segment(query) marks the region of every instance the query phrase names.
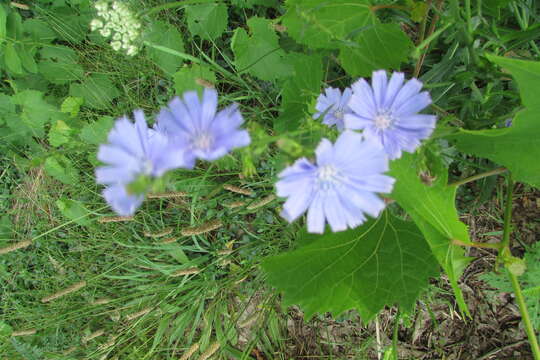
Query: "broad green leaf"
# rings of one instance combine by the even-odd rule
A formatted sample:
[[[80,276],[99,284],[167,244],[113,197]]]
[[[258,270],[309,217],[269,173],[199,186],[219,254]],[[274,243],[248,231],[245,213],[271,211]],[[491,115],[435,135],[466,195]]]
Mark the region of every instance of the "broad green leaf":
[[[57,120],[51,127],[49,131],[48,137],[50,145],[54,147],[58,147],[69,142],[71,134],[73,130],[62,120]]]
[[[41,51],[41,60],[39,63],[39,72],[49,81],[54,84],[64,84],[76,80],[82,80],[84,73],[84,69],[77,63],[78,57],[75,51],[68,47],[60,45],[48,46]]]
[[[463,312],[469,313],[458,284],[459,277],[468,261],[464,256],[464,252],[462,248],[452,244],[452,240],[458,240],[464,243],[470,243],[467,227],[460,220],[455,205],[456,186],[447,186],[447,170],[443,169],[436,174],[437,179],[431,186],[424,184],[418,174],[418,156],[405,153],[400,159],[391,162],[390,175],[396,179],[393,191],[390,197],[400,205],[414,221],[423,234],[432,252],[446,272],[454,290],[459,305]]]
[[[13,39],[18,40],[22,40],[23,36],[23,32],[22,19],[17,11],[12,11],[7,15],[6,28],[6,36]]]
[[[160,21],[157,21],[152,24],[152,28],[145,36],[149,42],[180,52],[184,52],[184,46],[183,39],[179,31],[175,27],[168,23]],[[150,47],[146,47],[147,54],[167,75],[172,76],[183,62],[182,58],[155,48]]]
[[[204,88],[203,84],[206,82],[213,85],[216,81],[216,77],[214,72],[208,67],[202,65],[194,64],[190,66],[183,66],[179,71],[175,73],[174,78],[174,85],[177,95],[182,95],[186,91],[193,90],[197,90],[200,94]]]
[[[295,75],[288,79],[283,86],[282,99],[282,113],[275,123],[274,128],[278,134],[297,129],[300,124],[301,120],[307,116],[307,108],[311,101],[319,95],[323,78],[323,68],[321,56],[315,55],[308,55],[297,53],[289,55],[287,59],[294,66]]]
[[[95,122],[87,124],[83,127],[79,136],[86,143],[94,145],[98,145],[106,142],[107,136],[113,125],[113,118],[108,116],[104,116]]]
[[[13,43],[10,42],[5,45],[4,52],[4,61],[6,65],[8,71],[9,71],[14,75],[19,75],[23,74],[22,63],[18,53],[15,48]]]
[[[56,204],[62,214],[62,215],[80,225],[84,226],[90,224],[91,220],[88,216],[91,212],[80,202],[75,200],[67,199],[57,199]]]
[[[489,159],[508,168],[512,173],[515,180],[527,183],[540,189],[540,123],[539,119],[540,107],[540,62],[517,60],[493,56],[488,56],[490,60],[509,71],[518,84],[522,101],[525,109],[517,113],[512,122],[512,126],[508,128],[471,131],[462,129],[459,134],[448,138],[455,140],[456,148],[464,152]]]
[[[33,41],[37,42],[41,44],[48,44],[52,42],[56,38],[56,34],[47,23],[41,20],[33,18],[31,18],[24,21],[23,25],[23,29],[25,33],[29,34]]]
[[[60,111],[64,113],[69,113],[71,117],[75,117],[79,114],[80,108],[83,104],[84,103],[84,99],[80,97],[75,97],[69,96],[62,102],[61,106]]]
[[[29,72],[35,74],[38,72],[38,68],[36,62],[34,58],[36,51],[35,46],[27,44],[19,44],[15,47],[21,60],[21,64],[22,64],[24,69]]]
[[[340,232],[321,235],[309,235],[300,241],[304,244],[295,250],[265,260],[262,265],[268,276],[268,282],[282,292],[285,305],[299,304],[308,319],[316,313],[330,312],[336,315],[350,309],[357,309],[364,320],[369,320],[385,306],[399,305],[405,311],[411,310],[420,292],[427,287],[429,278],[438,275],[438,265],[420,231],[412,222],[403,221],[385,212],[379,218],[370,220],[356,229]]]
[[[79,176],[78,172],[71,161],[67,157],[63,156],[56,157],[48,157],[45,161],[44,165],[44,169],[46,173],[56,179],[65,184],[72,185],[76,185],[79,181]]]
[[[79,84],[75,83],[71,83],[69,94],[75,97],[80,97],[84,99],[84,106],[96,109],[105,109],[111,106],[111,102],[120,95],[120,92],[112,82],[108,76],[100,74],[95,74],[85,78],[85,80]]]
[[[377,20],[370,8],[370,0],[286,0],[287,13],[283,16],[283,22],[290,36],[300,43],[312,48],[322,48],[333,49],[339,47],[341,41],[349,39],[353,35],[367,26],[374,24]]]
[[[88,25],[91,19],[94,15],[94,12],[90,9],[83,11],[71,6],[62,6],[54,9],[54,14],[51,15],[53,21],[55,25],[54,29],[60,39],[70,43],[81,43],[85,38],[89,30]]]
[[[6,119],[14,114],[16,110],[15,105],[11,100],[11,97],[5,94],[1,93],[0,94],[0,124],[1,124],[5,123]]]
[[[9,123],[13,130],[22,134],[27,134],[42,138],[45,134],[45,124],[55,117],[58,113],[56,108],[48,103],[43,98],[43,93],[33,90],[24,90],[12,96],[12,102],[16,105],[20,105],[20,121],[16,123]]]
[[[205,4],[195,4],[186,7],[187,23],[189,30],[193,36],[198,36],[204,39],[213,40],[219,37],[226,30],[228,22],[228,17],[227,6],[223,3],[207,3]]]
[[[339,58],[341,61],[341,65],[347,72],[350,76],[370,76],[373,70],[384,69],[398,69],[402,61],[406,61],[413,44],[407,35],[403,32],[398,24],[377,24],[364,29],[354,38],[354,42],[349,42],[341,46]]]
[[[238,72],[247,72],[263,80],[269,81],[290,76],[293,70],[291,65],[285,61],[285,53],[280,47],[278,41],[278,37],[272,27],[270,20],[256,17],[252,17],[247,21],[250,31],[250,35],[242,28],[237,28],[235,31],[231,41],[231,46],[235,56],[235,64]]]

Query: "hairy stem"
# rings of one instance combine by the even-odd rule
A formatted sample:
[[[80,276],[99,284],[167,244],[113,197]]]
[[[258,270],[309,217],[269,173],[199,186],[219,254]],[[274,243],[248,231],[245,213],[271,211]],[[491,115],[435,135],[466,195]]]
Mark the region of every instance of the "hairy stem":
[[[458,186],[471,182],[487,177],[499,174],[508,171],[505,167],[500,167],[489,171],[477,174],[472,176],[449,184],[449,186]]]
[[[516,298],[525,328],[535,360],[540,360],[540,350],[533,325],[532,324],[517,276],[507,269],[507,272],[511,282]],[[512,203],[514,184],[510,174],[508,177],[508,185],[504,217],[503,238],[501,244],[501,250],[499,255],[510,255],[510,239],[511,227],[512,207]]]

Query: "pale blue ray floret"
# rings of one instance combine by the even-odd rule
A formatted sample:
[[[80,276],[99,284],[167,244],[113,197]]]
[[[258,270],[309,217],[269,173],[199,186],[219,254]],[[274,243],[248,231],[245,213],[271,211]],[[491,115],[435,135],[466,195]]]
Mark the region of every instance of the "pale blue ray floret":
[[[169,170],[185,166],[184,150],[173,145],[166,136],[154,130],[148,128],[144,115],[141,110],[134,111],[135,123],[133,123],[126,117],[121,118],[116,121],[114,128],[110,131],[107,144],[100,145],[97,158],[106,165],[96,169],[96,179],[97,183],[106,185],[102,195],[117,214],[124,216],[132,215],[141,204],[144,198],[144,194],[129,193],[128,186],[140,176],[159,177]]]
[[[360,79],[352,85],[352,95],[348,104],[352,111],[344,116],[345,129],[361,130],[365,138],[378,141],[384,148],[390,159],[396,159],[402,156],[402,151],[413,152],[420,146],[420,141],[429,137],[435,128],[436,116],[418,113],[432,103],[429,93],[425,91],[420,92],[423,83],[414,78],[404,83],[404,73],[394,72],[388,82],[385,70],[373,71],[371,87],[364,79]]]
[[[330,226],[331,230],[335,232],[358,226],[366,220],[365,214],[376,218],[385,207],[384,201],[375,193],[391,193],[395,179],[383,174],[388,170],[389,163],[387,155],[379,143],[371,140],[365,140],[362,135],[351,131],[344,131],[338,138],[334,145],[326,139],[321,140],[316,150],[316,162],[312,163],[307,158],[300,158],[291,166],[282,171],[279,175],[279,180],[276,184],[278,196],[287,198],[283,207],[282,216],[290,222],[296,219],[307,211],[307,227],[309,232],[316,233],[324,233],[326,221]]]
[[[247,146],[250,142],[250,137],[247,131],[240,128],[244,121],[236,103],[217,112],[218,98],[217,92],[211,89],[205,89],[201,100],[195,91],[186,92],[181,100],[178,96],[172,100],[167,108],[162,109],[157,118],[157,130],[168,135],[178,147],[184,148],[187,167],[193,167],[196,159],[212,161],[224,156],[232,149]]]
[[[346,88],[342,93],[340,89],[329,87],[325,89],[325,93],[320,94],[317,99],[316,108],[317,111],[312,118],[319,119],[322,115],[322,123],[327,125],[330,127],[335,125],[340,132],[344,129],[344,116],[352,111],[348,105],[352,92],[351,88]]]

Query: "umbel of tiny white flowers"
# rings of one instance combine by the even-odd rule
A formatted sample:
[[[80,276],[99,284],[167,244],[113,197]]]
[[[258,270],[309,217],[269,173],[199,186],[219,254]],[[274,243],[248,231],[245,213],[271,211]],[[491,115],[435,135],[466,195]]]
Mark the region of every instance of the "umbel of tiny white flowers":
[[[123,51],[129,56],[135,55],[139,50],[138,39],[139,41],[141,24],[140,22],[126,4],[120,1],[113,1],[112,3],[106,0],[98,0],[94,6],[97,11],[97,17],[91,21],[90,26],[92,31],[99,31],[100,35],[110,40],[111,47],[116,51]]]

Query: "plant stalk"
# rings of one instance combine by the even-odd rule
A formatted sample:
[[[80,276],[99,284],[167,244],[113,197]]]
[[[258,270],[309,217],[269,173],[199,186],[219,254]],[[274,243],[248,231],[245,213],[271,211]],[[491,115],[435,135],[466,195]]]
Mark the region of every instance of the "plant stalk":
[[[525,328],[534,357],[535,360],[540,360],[540,349],[534,328],[532,324],[517,276],[507,269],[507,272],[511,282],[516,298]],[[504,217],[503,238],[501,244],[501,251],[499,252],[499,256],[510,256],[510,235],[511,231],[512,203],[514,184],[510,174],[508,177],[508,185]]]
[[[509,170],[503,167],[500,167],[486,172],[480,173],[464,179],[448,184],[450,186],[458,186],[484,178],[506,172]]]

